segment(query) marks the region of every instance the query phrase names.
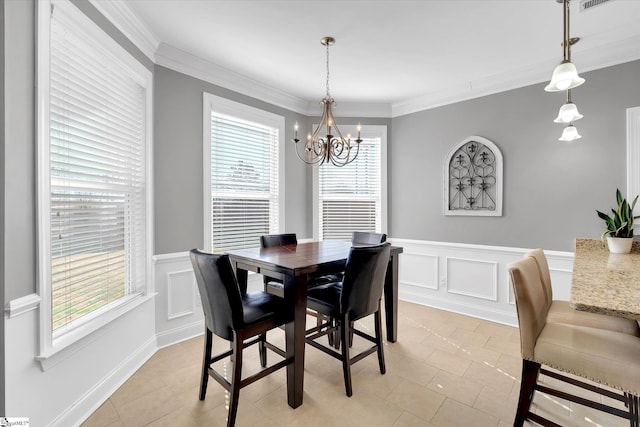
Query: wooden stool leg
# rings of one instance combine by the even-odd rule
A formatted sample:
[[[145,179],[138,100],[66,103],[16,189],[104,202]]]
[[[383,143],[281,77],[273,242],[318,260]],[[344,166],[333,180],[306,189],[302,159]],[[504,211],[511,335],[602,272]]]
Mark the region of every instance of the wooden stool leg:
[[[350,322],[348,318],[348,315],[344,315],[340,322],[340,332],[342,344],[342,354],[343,370],[345,385],[345,390],[348,397],[352,397],[352,386],[350,364],[350,360],[348,340],[349,340]]]
[[[380,370],[381,374],[385,374],[386,370],[384,357],[382,337],[382,325],[380,309],[380,303],[378,303],[378,310],[374,313],[375,327],[375,332],[377,349],[379,365]]]
[[[243,351],[242,353],[243,345],[243,337],[234,333],[233,350],[233,356],[234,360],[230,396],[228,418],[227,427],[234,427],[237,413],[241,380],[242,365]]]
[[[259,338],[260,340],[258,345],[259,351],[260,361],[262,368],[266,367],[267,361],[266,340],[266,332],[265,334],[261,334]]]
[[[209,329],[205,327],[205,339],[203,357],[203,362],[201,379],[200,386],[199,400],[204,400],[205,398],[208,383],[209,375],[208,371],[211,362],[212,344],[212,333]]]
[[[538,363],[523,359],[523,364],[522,371],[520,392],[516,416],[514,423],[514,427],[522,427],[527,417],[532,399],[538,375],[541,365]]]

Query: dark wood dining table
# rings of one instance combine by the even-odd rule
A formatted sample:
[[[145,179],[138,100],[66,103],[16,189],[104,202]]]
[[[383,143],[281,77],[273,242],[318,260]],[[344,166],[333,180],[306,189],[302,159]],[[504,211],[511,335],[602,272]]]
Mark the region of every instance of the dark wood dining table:
[[[285,327],[287,357],[293,357],[294,362],[287,367],[287,376],[288,404],[294,409],[303,403],[303,386],[305,339],[307,281],[314,277],[343,271],[352,243],[347,241],[326,240],[317,242],[312,242],[266,248],[254,248],[230,251],[230,259],[235,270],[242,291],[246,293],[248,272],[252,271],[273,278],[282,280],[284,285],[284,297],[293,311],[293,322],[288,323]],[[392,246],[390,260],[387,270],[384,291],[384,298],[386,321],[387,340],[394,343],[397,339],[398,289],[398,255],[404,251],[402,247]]]

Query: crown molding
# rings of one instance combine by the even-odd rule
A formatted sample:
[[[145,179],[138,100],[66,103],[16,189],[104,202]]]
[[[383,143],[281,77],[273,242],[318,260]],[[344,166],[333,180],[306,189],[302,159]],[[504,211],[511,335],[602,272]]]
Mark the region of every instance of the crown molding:
[[[518,69],[472,81],[462,85],[453,86],[393,104],[391,117],[396,117],[451,104],[544,82],[550,79],[553,69],[560,62],[560,58],[527,65]],[[619,31],[594,40],[585,39],[593,46],[584,49],[572,48],[573,60],[580,73],[591,71],[640,59],[640,34],[629,34],[629,31]]]
[[[124,1],[111,1],[89,0],[92,5],[102,14],[149,58],[155,63],[155,53],[160,43],[160,41],[149,28],[144,21],[142,21]]]
[[[320,115],[319,100],[306,100],[238,73],[159,41],[146,25],[124,1],[111,1],[89,0],[95,7],[156,64],[286,109],[309,116]],[[392,118],[535,84],[547,81],[553,69],[560,61],[560,56],[506,72],[448,87],[394,103],[339,102],[336,106],[335,117],[365,117]],[[572,48],[573,59],[581,73],[640,59],[640,36],[636,28],[626,26],[600,35],[583,37],[580,43]]]
[[[162,42],[156,52],[156,64],[231,90],[305,115],[308,108],[308,101],[250,78],[167,44]]]
[[[343,118],[352,117],[383,118],[390,118],[392,111],[390,103],[367,103],[345,102],[336,102],[333,112],[334,116]],[[308,116],[320,116],[322,112],[321,102],[319,101],[309,101],[307,108],[304,114]]]

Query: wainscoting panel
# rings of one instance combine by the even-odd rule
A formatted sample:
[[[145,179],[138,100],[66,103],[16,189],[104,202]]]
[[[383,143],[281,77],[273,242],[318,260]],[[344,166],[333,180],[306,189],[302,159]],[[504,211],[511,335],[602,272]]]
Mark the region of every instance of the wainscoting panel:
[[[488,261],[450,257],[446,257],[447,285],[447,291],[454,294],[463,295],[479,298],[492,301],[497,301],[497,291],[498,285],[497,274],[498,264],[494,261]]]
[[[405,251],[400,258],[399,269],[399,282],[414,286],[435,290],[438,290],[438,279],[439,275],[438,268],[439,260],[437,256],[417,253],[412,253]]]
[[[191,315],[195,314],[195,306],[197,287],[193,270],[187,270],[167,273],[167,300],[168,304],[167,309],[167,315],[168,321],[179,317]]]
[[[391,244],[404,247],[404,252],[400,255],[399,272],[399,297],[403,300],[510,325],[517,326],[517,316],[514,298],[507,270],[507,265],[519,259],[530,249],[402,239],[390,239]],[[573,252],[545,251],[550,267],[554,295],[554,299],[569,300],[573,261]]]
[[[157,293],[156,302],[156,331],[158,342],[158,347],[164,347],[204,333],[204,318],[201,306],[196,303],[200,299],[188,252],[157,255],[153,258],[154,265],[155,287]]]

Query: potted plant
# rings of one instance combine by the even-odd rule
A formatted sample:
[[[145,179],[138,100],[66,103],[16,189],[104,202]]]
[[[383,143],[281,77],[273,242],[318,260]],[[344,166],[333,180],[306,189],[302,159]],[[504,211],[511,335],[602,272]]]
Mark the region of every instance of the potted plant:
[[[596,210],[598,217],[605,221],[607,228],[601,237],[603,241],[606,236],[610,253],[629,253],[631,249],[634,234],[633,227],[635,219],[640,218],[640,216],[633,216],[633,210],[638,199],[637,195],[630,205],[625,198],[623,198],[619,188],[616,192],[617,209],[611,209],[612,215],[610,216],[600,211]]]

